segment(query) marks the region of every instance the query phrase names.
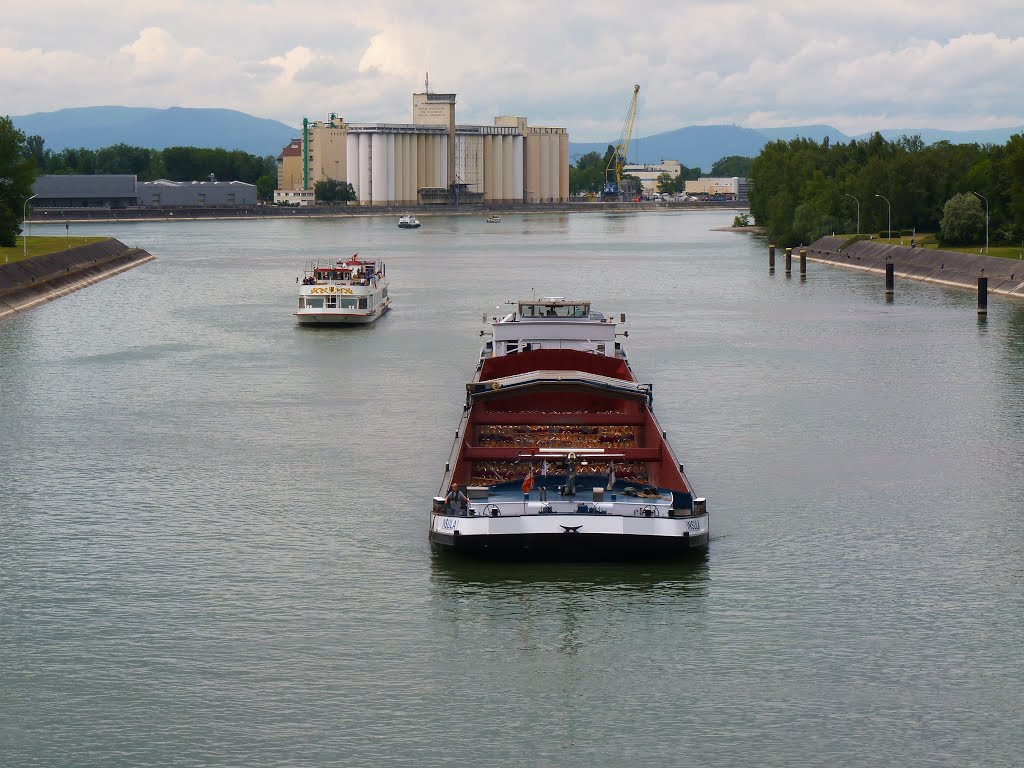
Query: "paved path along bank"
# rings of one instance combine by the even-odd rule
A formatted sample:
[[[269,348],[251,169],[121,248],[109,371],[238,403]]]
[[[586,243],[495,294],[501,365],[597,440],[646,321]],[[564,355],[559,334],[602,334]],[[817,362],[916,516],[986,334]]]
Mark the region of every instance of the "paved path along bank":
[[[847,241],[843,238],[824,237],[806,247],[808,260],[820,263],[884,275],[887,260],[893,261],[895,277],[974,291],[978,291],[978,277],[988,277],[988,293],[1024,299],[1024,261],[977,254],[918,248],[865,241],[859,241],[840,251],[840,247]],[[793,256],[797,259],[800,248],[794,248]]]
[[[57,298],[154,259],[147,251],[130,247],[115,239],[110,239],[6,264],[0,264],[0,320]]]

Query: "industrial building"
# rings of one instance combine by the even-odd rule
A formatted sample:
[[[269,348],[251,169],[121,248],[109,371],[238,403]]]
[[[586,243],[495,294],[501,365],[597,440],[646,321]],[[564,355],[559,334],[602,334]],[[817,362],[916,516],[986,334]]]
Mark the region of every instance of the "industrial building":
[[[659,165],[649,164],[627,164],[622,166],[622,173],[634,176],[640,179],[643,193],[648,195],[660,192],[657,188],[657,180],[663,174],[668,174],[674,181],[679,175],[683,166],[676,160],[662,160]]]
[[[348,123],[334,113],[325,121],[303,120],[302,138],[291,141],[278,158],[278,191],[312,190],[317,181],[331,179],[352,185],[360,205],[396,205],[466,203],[470,202],[502,204],[560,202],[569,200],[569,135],[564,128],[530,126],[524,116],[497,116],[491,126],[456,125],[456,95],[427,92],[413,94],[412,124]]]
[[[257,203],[256,185],[238,181],[221,182],[215,181],[190,181],[180,182],[161,179],[138,183],[138,205],[142,207],[164,208],[171,207],[200,207],[207,206],[220,207],[253,206]]]
[[[685,191],[687,195],[745,202],[749,200],[750,183],[746,178],[733,177],[729,178],[719,178],[703,177],[696,180],[689,180],[685,182]]]
[[[293,139],[282,151],[277,160],[277,189],[291,192],[302,189],[303,178],[302,139]]]
[[[70,175],[52,174],[38,176],[32,187],[34,198],[31,203],[33,208],[65,208],[88,207],[119,208],[131,207],[138,204],[136,175],[125,174],[86,175],[82,174]]]
[[[254,206],[257,202],[256,185],[242,182],[194,181],[179,182],[166,180],[139,182],[134,174],[103,174],[91,175],[81,174],[76,175],[43,175],[38,177],[32,187],[34,198],[31,205],[35,209],[76,208],[100,208],[121,209],[139,207],[165,208],[172,207],[223,207]]]

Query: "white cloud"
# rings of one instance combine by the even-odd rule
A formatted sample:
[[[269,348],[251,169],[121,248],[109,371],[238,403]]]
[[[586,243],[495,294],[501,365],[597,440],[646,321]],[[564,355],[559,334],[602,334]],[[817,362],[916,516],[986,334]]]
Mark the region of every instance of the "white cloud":
[[[420,90],[427,70],[433,89],[458,93],[460,121],[488,123],[495,114],[523,114],[536,124],[565,125],[575,140],[607,140],[619,134],[635,81],[642,85],[638,130],[643,135],[693,124],[736,123],[751,127],[827,123],[850,133],[889,127],[980,128],[1024,124],[1017,73],[1024,71],[1024,17],[1016,3],[988,0],[968,4],[917,0],[807,3],[783,0],[774,3],[652,0],[636,6],[602,0],[553,5],[533,0],[495,4],[453,0],[431,5],[401,0],[378,0],[365,6],[318,0],[303,3],[177,0],[91,5],[53,0],[44,15],[22,3],[7,9],[0,23],[0,85],[6,114],[17,114],[99,104],[226,107],[291,123],[337,111],[352,121],[407,121],[412,92]]]

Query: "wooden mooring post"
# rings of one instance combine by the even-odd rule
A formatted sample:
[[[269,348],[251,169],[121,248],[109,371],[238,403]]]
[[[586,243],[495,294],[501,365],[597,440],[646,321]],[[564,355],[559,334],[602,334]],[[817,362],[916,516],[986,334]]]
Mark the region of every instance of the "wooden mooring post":
[[[807,268],[807,253],[805,248],[801,248],[799,252],[800,274],[802,278],[806,278]]]
[[[791,275],[792,259],[792,247],[787,247],[785,250],[785,273],[787,276]]]
[[[984,276],[978,276],[978,315],[987,315],[988,278]]]
[[[887,260],[885,267],[885,292],[887,296],[894,296],[894,263]]]
[[[774,272],[775,266],[775,250],[776,246],[773,244],[769,244],[769,270],[770,274]]]

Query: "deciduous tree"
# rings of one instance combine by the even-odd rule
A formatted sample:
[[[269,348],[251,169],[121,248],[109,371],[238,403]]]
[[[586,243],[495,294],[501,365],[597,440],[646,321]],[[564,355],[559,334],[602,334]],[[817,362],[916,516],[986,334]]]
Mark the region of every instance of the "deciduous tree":
[[[15,247],[16,237],[20,232],[25,202],[32,196],[31,188],[37,173],[35,161],[27,157],[25,135],[15,128],[10,117],[0,117],[0,247]]]
[[[941,223],[941,243],[946,244],[960,245],[978,242],[984,229],[984,214],[980,200],[973,194],[957,194],[948,200],[943,209],[943,215]]]
[[[728,156],[720,159],[713,164],[709,175],[712,177],[739,177],[744,178],[749,177],[751,168],[753,162],[753,158],[740,156]]]
[[[314,188],[314,197],[317,202],[331,203],[352,201],[356,201],[356,194],[353,187],[350,183],[341,182],[333,179],[326,179],[315,183]]]

